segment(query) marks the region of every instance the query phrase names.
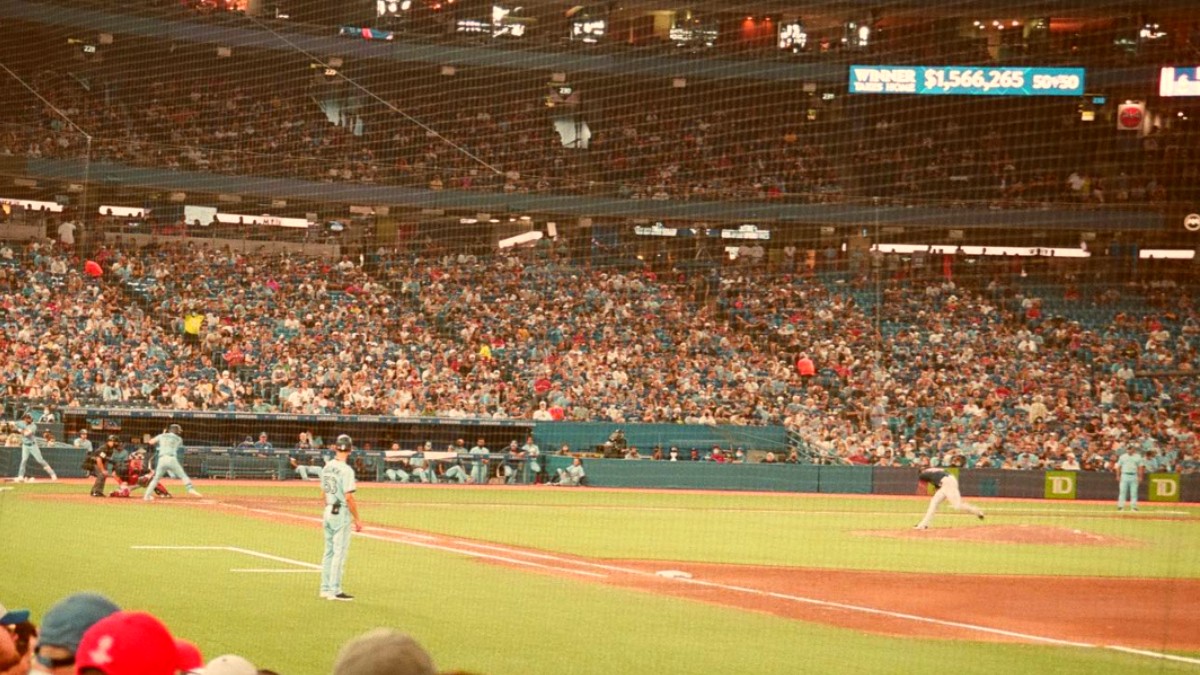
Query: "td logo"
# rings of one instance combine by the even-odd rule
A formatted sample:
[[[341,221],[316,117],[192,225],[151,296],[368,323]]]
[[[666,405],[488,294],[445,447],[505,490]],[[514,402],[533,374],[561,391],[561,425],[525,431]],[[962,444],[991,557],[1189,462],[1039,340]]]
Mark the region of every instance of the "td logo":
[[[1072,500],[1076,498],[1076,473],[1072,471],[1046,471],[1045,478],[1044,498],[1052,499]]]
[[[1178,474],[1150,474],[1148,481],[1148,500],[1159,502],[1176,502],[1180,501],[1180,478]]]

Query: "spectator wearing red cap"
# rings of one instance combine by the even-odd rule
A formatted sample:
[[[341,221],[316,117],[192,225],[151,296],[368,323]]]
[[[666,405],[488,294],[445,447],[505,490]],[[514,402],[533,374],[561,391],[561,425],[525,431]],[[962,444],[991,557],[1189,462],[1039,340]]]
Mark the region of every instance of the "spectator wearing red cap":
[[[143,612],[122,611],[112,614],[96,623],[85,632],[76,655],[75,675],[175,675],[180,668],[178,648],[172,635],[165,625],[155,617]]]
[[[197,645],[185,639],[176,638],[175,641],[178,657],[178,669],[184,675],[198,674],[203,672],[204,662],[202,654]]]

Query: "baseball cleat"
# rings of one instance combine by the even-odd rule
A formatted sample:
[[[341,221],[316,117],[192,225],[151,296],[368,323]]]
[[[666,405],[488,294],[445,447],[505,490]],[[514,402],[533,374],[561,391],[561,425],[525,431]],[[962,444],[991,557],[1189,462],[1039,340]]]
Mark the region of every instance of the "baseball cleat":
[[[977,516],[977,518],[981,521],[983,521],[985,519],[985,515],[983,513],[979,513]]]
[[[189,488],[188,487],[187,492],[195,497],[199,498],[203,495],[197,490],[193,488]]]
[[[329,595],[325,597],[330,600],[341,601],[353,601],[354,597],[343,592],[335,595]]]
[[[914,530],[927,530],[928,526],[918,524],[913,527]]]

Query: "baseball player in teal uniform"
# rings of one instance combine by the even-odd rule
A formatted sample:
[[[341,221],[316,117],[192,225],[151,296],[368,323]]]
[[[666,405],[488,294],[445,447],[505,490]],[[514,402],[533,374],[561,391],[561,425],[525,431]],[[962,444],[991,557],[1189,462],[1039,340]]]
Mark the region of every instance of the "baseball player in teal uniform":
[[[490,451],[486,445],[485,439],[479,438],[476,445],[471,448],[469,452],[473,460],[470,473],[471,478],[471,482],[478,484],[487,484],[490,459]]]
[[[353,448],[351,438],[343,433],[336,440],[335,457],[324,465],[321,475],[321,484],[325,505],[323,514],[324,548],[321,577],[320,597],[328,600],[351,601],[353,597],[343,592],[342,582],[352,531],[362,531],[362,524],[355,499],[356,483],[354,470],[346,461]]]
[[[169,473],[172,477],[183,481],[186,491],[196,497],[202,496],[194,487],[179,461],[179,455],[183,445],[183,440],[180,435],[181,427],[177,424],[171,424],[165,432],[149,440],[150,445],[157,445],[157,461],[153,478],[147,486],[143,500],[148,501],[153,500],[155,489],[163,476]]]
[[[535,483],[539,483],[543,482],[542,468],[540,457],[540,448],[534,441],[533,435],[529,435],[521,449],[527,459],[528,463],[529,474]]]
[[[561,486],[581,486],[586,474],[580,457],[574,457],[571,465],[565,469],[561,468],[557,470],[558,476],[558,480],[557,484]]]
[[[57,476],[54,470],[44,459],[40,451],[36,435],[37,427],[30,414],[26,413],[20,421],[15,424],[21,436],[21,448],[22,452],[17,476],[14,482],[22,482],[26,480],[25,473],[28,460],[32,457],[47,473],[52,481],[57,481]]]
[[[1126,445],[1125,452],[1119,456],[1114,465],[1114,469],[1119,483],[1119,491],[1117,507],[1118,511],[1124,510],[1127,498],[1132,511],[1138,511],[1138,487],[1144,477],[1145,469],[1145,462],[1138,452],[1138,448],[1134,444],[1130,443]]]
[[[423,447],[418,448],[410,461],[413,477],[423,483],[438,483],[435,464],[429,460],[425,458],[424,452],[432,452],[432,443],[427,441]]]

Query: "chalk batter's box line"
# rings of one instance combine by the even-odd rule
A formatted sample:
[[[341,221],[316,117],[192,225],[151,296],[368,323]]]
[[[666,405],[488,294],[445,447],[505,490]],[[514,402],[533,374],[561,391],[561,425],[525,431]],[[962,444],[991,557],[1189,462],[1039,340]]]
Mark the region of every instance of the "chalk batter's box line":
[[[195,546],[135,545],[130,548],[136,550],[181,551],[219,551],[230,552],[292,565],[301,569],[273,568],[254,569],[250,568],[234,568],[229,571],[234,572],[283,573],[309,573],[321,571],[321,566],[313,563],[287,558],[245,548],[228,546]]]

